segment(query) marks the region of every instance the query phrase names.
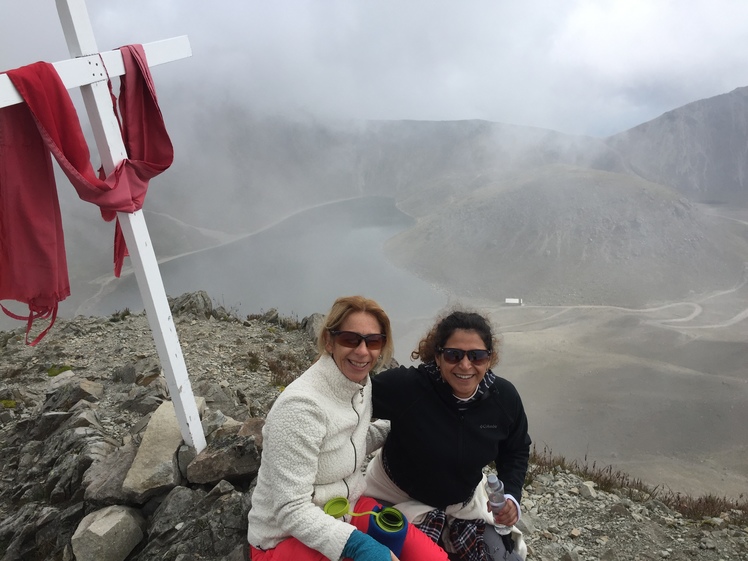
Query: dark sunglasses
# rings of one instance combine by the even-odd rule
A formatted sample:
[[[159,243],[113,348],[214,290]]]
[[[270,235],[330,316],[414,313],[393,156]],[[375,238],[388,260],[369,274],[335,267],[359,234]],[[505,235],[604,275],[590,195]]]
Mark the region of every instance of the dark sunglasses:
[[[450,364],[456,364],[462,361],[463,357],[467,355],[469,361],[475,365],[482,365],[488,362],[491,354],[491,350],[479,349],[466,351],[461,349],[451,348],[442,348],[440,347],[436,349],[438,353],[440,353],[445,361]]]
[[[364,341],[368,349],[374,350],[378,350],[382,348],[386,341],[386,334],[370,334],[365,336],[355,332],[349,331],[344,331],[330,330],[329,332],[334,339],[341,345],[348,348],[356,348]]]

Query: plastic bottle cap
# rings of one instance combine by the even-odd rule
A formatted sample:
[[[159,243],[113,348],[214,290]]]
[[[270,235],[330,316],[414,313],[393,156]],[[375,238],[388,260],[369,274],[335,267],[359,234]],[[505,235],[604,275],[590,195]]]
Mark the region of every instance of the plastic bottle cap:
[[[387,532],[399,532],[405,525],[404,517],[400,511],[392,507],[386,507],[381,511],[379,512],[375,518],[378,526],[383,530]]]
[[[325,504],[323,509],[325,513],[330,515],[336,518],[340,518],[347,514],[348,514],[350,505],[348,500],[344,497],[337,497],[332,499],[331,499]]]

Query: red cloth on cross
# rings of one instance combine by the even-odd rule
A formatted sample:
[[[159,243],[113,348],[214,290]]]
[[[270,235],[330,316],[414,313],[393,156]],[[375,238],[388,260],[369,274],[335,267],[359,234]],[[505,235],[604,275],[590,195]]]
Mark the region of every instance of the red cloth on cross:
[[[121,80],[119,107],[122,119],[120,125],[128,157],[117,164],[113,172],[102,180],[97,176],[90,162],[90,154],[70,97],[51,63],[38,62],[6,73],[26,103],[0,110],[0,300],[9,299],[27,303],[29,307],[28,325],[39,317],[55,317],[59,301],[70,295],[61,218],[49,152],[54,156],[82,199],[98,205],[105,220],[113,220],[118,212],[133,212],[142,208],[149,180],[169,167],[173,160],[173,149],[157,101],[154,85],[142,45],[132,45],[121,48],[126,73]],[[115,232],[115,275],[119,276],[126,249],[118,223]]]

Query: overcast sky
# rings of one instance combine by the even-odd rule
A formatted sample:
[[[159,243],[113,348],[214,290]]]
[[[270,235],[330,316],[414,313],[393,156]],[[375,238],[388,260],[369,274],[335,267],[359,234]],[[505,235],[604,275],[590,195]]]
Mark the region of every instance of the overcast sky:
[[[274,0],[89,0],[89,9],[100,49],[109,49],[128,43],[144,42],[188,34],[195,55],[154,71],[157,86],[215,90],[217,103],[231,95],[257,111],[326,118],[450,120],[475,118],[601,136],[624,130],[687,103],[748,85],[748,0]],[[68,56],[53,0],[0,0],[0,70],[12,68],[38,60],[56,61]]]

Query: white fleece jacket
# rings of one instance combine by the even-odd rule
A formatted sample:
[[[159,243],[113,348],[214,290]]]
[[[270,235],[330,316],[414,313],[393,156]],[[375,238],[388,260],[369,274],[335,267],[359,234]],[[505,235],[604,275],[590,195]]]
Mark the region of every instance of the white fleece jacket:
[[[340,559],[344,546],[355,527],[322,512],[322,507],[330,498],[347,497],[352,507],[364,492],[365,485],[362,466],[366,456],[384,443],[389,427],[387,422],[371,423],[371,384],[367,376],[363,386],[346,378],[329,355],[324,355],[282,392],[268,414],[263,430],[263,448],[261,464],[249,514],[248,542],[252,545],[266,550],[277,546],[284,538],[293,537],[332,560]]]

